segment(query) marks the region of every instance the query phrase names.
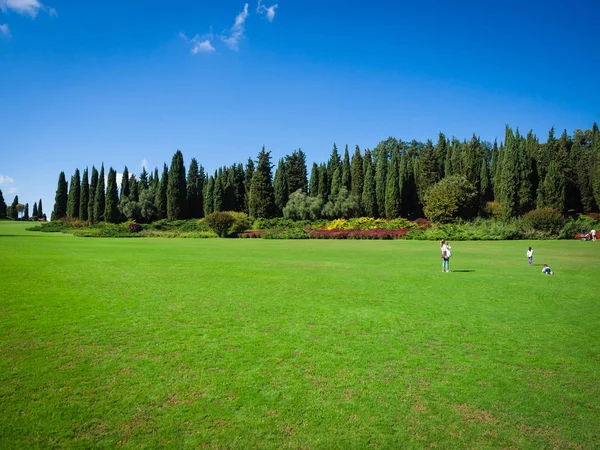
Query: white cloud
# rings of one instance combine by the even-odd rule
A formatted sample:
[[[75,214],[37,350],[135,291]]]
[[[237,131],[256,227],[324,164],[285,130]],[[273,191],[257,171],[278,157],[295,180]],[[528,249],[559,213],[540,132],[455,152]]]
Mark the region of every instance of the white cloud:
[[[0,185],[7,184],[12,184],[14,183],[14,179],[10,177],[6,176],[0,175]]]
[[[148,161],[145,159],[143,159],[141,163],[141,167],[147,171],[148,171]]]
[[[256,10],[259,14],[263,14],[266,15],[267,19],[271,22],[273,21],[275,14],[275,9],[278,8],[278,4],[275,4],[269,7],[266,7],[266,6],[262,4],[262,0],[258,0],[258,5]]]
[[[123,173],[118,173],[117,171],[116,176],[117,187],[120,189],[123,177]]]
[[[11,10],[20,14],[24,15],[28,15],[32,18],[36,17],[40,10],[47,12],[49,15],[53,16],[57,15],[55,8],[49,8],[44,5],[38,0],[0,0],[0,9],[4,12]]]
[[[0,26],[0,35],[3,35],[10,38],[11,36],[11,32],[9,27],[8,24],[3,24],[1,25]]]
[[[191,48],[190,52],[193,54],[203,53],[207,53],[215,51],[215,48],[213,47],[211,42],[214,38],[212,32],[208,34],[203,36],[195,35],[192,39],[188,38],[185,34],[181,33],[178,35],[187,42],[191,44]]]
[[[244,37],[244,25],[247,18],[249,14],[248,11],[248,5],[247,2],[244,6],[244,10],[236,16],[235,24],[231,27],[229,36],[221,36],[221,38],[230,48],[234,50],[238,50],[238,44],[240,40]]]

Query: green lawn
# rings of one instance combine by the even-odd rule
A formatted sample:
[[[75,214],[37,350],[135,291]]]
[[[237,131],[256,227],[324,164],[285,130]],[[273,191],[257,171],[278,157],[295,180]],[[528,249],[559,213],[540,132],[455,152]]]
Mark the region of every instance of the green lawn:
[[[558,241],[532,242],[453,242],[452,273],[441,273],[440,251],[436,242],[394,241],[299,241],[200,239],[84,239],[69,235],[25,232],[26,224],[0,222],[0,449],[37,448],[337,448],[598,448],[600,444],[600,242]],[[535,248],[534,267],[528,267],[525,253],[529,244]],[[555,271],[554,277],[541,274],[544,261]]]

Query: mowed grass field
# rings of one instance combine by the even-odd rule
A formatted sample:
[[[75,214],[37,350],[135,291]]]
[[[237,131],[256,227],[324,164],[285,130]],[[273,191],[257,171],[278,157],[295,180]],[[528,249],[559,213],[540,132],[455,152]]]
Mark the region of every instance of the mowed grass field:
[[[26,224],[0,222],[0,448],[303,448],[307,449],[352,448],[600,448],[600,242],[558,241],[532,242],[454,242],[450,273],[441,273],[440,249],[436,242],[390,241],[324,241],[140,239],[85,239],[67,235],[25,232]],[[525,253],[529,244],[535,248],[534,267],[528,267]],[[544,261],[555,271],[554,277],[541,274]]]

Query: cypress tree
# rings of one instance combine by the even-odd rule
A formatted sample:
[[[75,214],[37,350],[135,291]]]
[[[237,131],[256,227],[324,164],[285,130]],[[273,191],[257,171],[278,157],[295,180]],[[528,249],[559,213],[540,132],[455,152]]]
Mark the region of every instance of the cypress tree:
[[[333,177],[331,183],[331,193],[330,193],[332,197],[336,197],[339,193],[341,188],[342,188],[341,177],[341,166],[337,168],[336,168],[333,174]]]
[[[129,195],[128,197],[130,201],[134,202],[138,202],[139,200],[139,193],[138,184],[134,173],[129,176]]]
[[[155,204],[157,211],[158,216],[161,220],[167,218],[167,197],[168,181],[169,177],[168,170],[166,163],[163,166],[163,170],[161,178],[159,183],[158,188],[155,193]]]
[[[318,169],[318,197],[322,199],[324,204],[328,201],[330,193],[330,182],[327,177],[328,176],[327,168],[325,164],[321,164]]]
[[[426,191],[440,180],[439,171],[439,167],[433,146],[431,140],[428,140],[425,146],[424,151],[421,157],[419,166],[418,185],[417,183],[419,199],[423,202],[423,198]]]
[[[196,159],[192,158],[188,171],[187,178],[187,190],[186,195],[188,218],[199,218],[202,216],[201,211],[202,202],[201,201],[201,193],[202,195],[201,187],[198,163]]]
[[[224,211],[235,211],[236,209],[235,199],[234,180],[234,169],[235,165],[228,168],[224,167],[223,172],[222,183],[224,187]]]
[[[492,192],[487,159],[482,158],[480,172],[480,190],[479,194],[480,204],[480,210],[483,212],[487,204],[487,202],[491,200],[491,192]]]
[[[138,186],[138,192],[140,193],[145,190],[149,188],[148,175],[148,174],[145,167],[143,167],[141,172],[139,181]]]
[[[438,164],[438,168],[437,171],[439,179],[443,178],[445,169],[445,163],[448,151],[448,147],[447,140],[445,136],[442,132],[439,132],[438,139],[435,149],[435,158]]]
[[[288,201],[289,197],[288,193],[289,189],[288,180],[286,172],[286,164],[283,158],[279,160],[277,170],[276,168],[274,179],[274,193],[275,203],[277,210],[277,215],[281,215]]]
[[[43,212],[42,204],[42,200],[40,198],[38,205],[38,215],[43,218],[46,215]]]
[[[341,160],[335,142],[333,145],[333,149],[327,164],[327,177],[329,180],[333,180],[333,175],[336,169],[341,168]]]
[[[111,223],[118,223],[120,219],[120,214],[118,208],[119,199],[118,194],[117,187],[116,172],[111,166],[108,173],[106,193],[105,200],[105,221]]]
[[[591,149],[592,153],[591,182],[592,188],[594,195],[595,201],[597,206],[600,207],[600,131],[596,122],[594,122],[591,133]]]
[[[7,206],[5,201],[1,189],[0,192],[0,219],[6,219],[7,211]]]
[[[353,155],[350,166],[351,180],[351,186],[350,193],[357,198],[361,198],[364,186],[363,159],[360,149],[358,145],[356,145],[354,154]]]
[[[526,142],[517,130],[516,137],[518,148],[518,166],[519,172],[518,183],[518,196],[519,212],[524,213],[532,209],[534,201],[534,195],[532,187],[532,174],[531,161],[527,152],[527,146]]]
[[[204,212],[205,216],[207,216],[214,211],[214,188],[215,180],[213,176],[210,176],[207,181],[204,193]]]
[[[345,146],[344,156],[342,164],[342,175],[341,180],[342,186],[346,188],[349,193],[351,189],[351,166],[348,145]]]
[[[244,211],[245,197],[245,177],[243,165],[239,163],[233,166],[233,180],[234,192],[235,206],[234,211]]]
[[[122,201],[127,198],[127,200],[130,196],[129,174],[127,166],[125,166],[122,175],[119,200]]]
[[[66,216],[67,210],[67,184],[64,172],[61,172],[59,175],[58,184],[55,196],[55,202],[53,212],[51,216],[52,220],[57,220],[62,218]]]
[[[219,170],[215,172],[214,178],[215,178],[213,194],[213,211],[218,212],[224,210],[224,188],[223,171],[221,167]]]
[[[519,184],[518,149],[515,137],[511,128],[507,124],[505,135],[505,146],[502,157],[500,178],[499,181],[499,200],[501,205],[502,215],[503,219],[508,219],[517,216],[519,211],[519,205],[518,190]]]
[[[244,207],[243,211],[249,214],[250,197],[250,193],[251,185],[253,177],[255,170],[254,161],[250,158],[249,158],[246,165],[246,169],[244,175]]]
[[[36,217],[37,219],[38,215],[37,204],[38,203],[34,202],[32,214],[32,217]]]
[[[172,161],[168,176],[167,193],[167,218],[170,220],[177,220],[185,218],[186,194],[186,186],[184,162],[182,152],[177,150],[172,159]]]
[[[463,173],[462,167],[463,153],[464,148],[460,141],[454,138],[453,137],[452,146],[451,160],[450,162],[452,175],[459,175]]]
[[[391,219],[396,218],[400,216],[401,201],[399,179],[399,154],[397,150],[392,150],[391,159],[387,172],[385,201],[386,211],[386,218]]]
[[[27,203],[25,203],[24,207],[24,211],[23,220],[29,220],[29,204]]]
[[[463,144],[463,151],[461,155],[461,174],[477,189],[479,189],[480,162],[481,158],[481,147],[479,138],[474,133],[470,141]]]
[[[80,220],[84,221],[88,221],[88,208],[90,192],[90,188],[88,178],[88,169],[86,168],[83,173],[81,184],[81,194],[80,201],[79,216]]]
[[[377,201],[375,179],[375,175],[370,152],[366,152],[364,160],[364,183],[362,195],[362,212],[368,217],[377,217],[378,214]]]
[[[95,191],[94,212],[94,223],[98,223],[105,220],[105,207],[106,202],[105,191],[104,168],[102,163],[98,178],[97,186]]]
[[[376,171],[375,176],[377,205],[378,217],[385,217],[385,197],[387,177],[387,173],[389,153],[385,147],[379,144],[376,150]]]
[[[575,143],[572,149],[572,155],[575,162],[575,172],[577,187],[579,194],[581,208],[586,215],[594,211],[596,206],[591,181],[590,174],[593,163],[592,154],[578,143]]]
[[[285,165],[288,184],[288,196],[299,190],[304,193],[308,193],[308,182],[306,160],[306,156],[303,151],[300,149],[293,152],[292,155],[286,156]]]
[[[91,223],[95,223],[94,218],[95,203],[95,199],[98,182],[98,177],[99,177],[97,169],[93,165],[91,175],[89,195],[88,206],[88,221]]]
[[[319,193],[319,170],[317,164],[313,162],[310,179],[310,184],[309,193],[310,197],[318,197]]]
[[[256,170],[253,175],[250,188],[249,211],[249,216],[257,218],[269,218],[273,217],[275,207],[274,192],[272,181],[272,177],[270,156],[270,152],[265,152],[264,146],[258,156],[258,160]]]
[[[10,217],[13,221],[18,219],[19,207],[18,209],[19,204],[19,200],[17,195],[16,195],[11,205],[10,213]]]
[[[75,173],[71,179],[71,184],[69,189],[67,205],[67,217],[78,218],[79,215],[81,182],[79,169],[76,169]]]

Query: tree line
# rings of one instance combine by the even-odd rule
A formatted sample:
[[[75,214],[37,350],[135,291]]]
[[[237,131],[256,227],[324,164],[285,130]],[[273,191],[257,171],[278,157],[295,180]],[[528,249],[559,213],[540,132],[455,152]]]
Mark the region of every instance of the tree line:
[[[143,223],[163,219],[173,220],[200,218],[217,211],[242,211],[255,218],[285,217],[295,219],[346,218],[363,216],[389,218],[437,217],[436,208],[440,209],[457,190],[465,193],[451,214],[467,219],[486,214],[495,205],[502,218],[508,219],[537,208],[552,208],[565,215],[596,212],[600,203],[600,133],[595,122],[590,130],[576,130],[570,137],[565,129],[558,139],[552,127],[544,144],[531,130],[525,135],[506,126],[504,140],[499,143],[484,142],[474,134],[469,140],[450,139],[440,132],[436,142],[403,141],[392,137],[380,142],[375,148],[362,150],[357,145],[351,153],[347,145],[342,153],[335,144],[326,163],[313,162],[309,173],[304,151],[296,150],[272,165],[271,153],[262,148],[257,159],[222,167],[209,174],[193,157],[186,172],[182,151],[176,151],[170,164],[148,173],[144,167],[139,176],[124,169],[119,187],[116,172],[111,166],[105,178],[105,168],[75,171],[68,184],[64,172],[59,175],[52,220],[68,217],[92,223],[134,220]]]
[[[32,216],[29,215],[29,203],[21,204],[17,195],[15,195],[13,202],[9,205],[6,204],[2,191],[0,189],[0,220],[6,219],[17,220],[35,220],[42,219],[46,220],[46,216],[43,211],[41,199],[33,205]]]

